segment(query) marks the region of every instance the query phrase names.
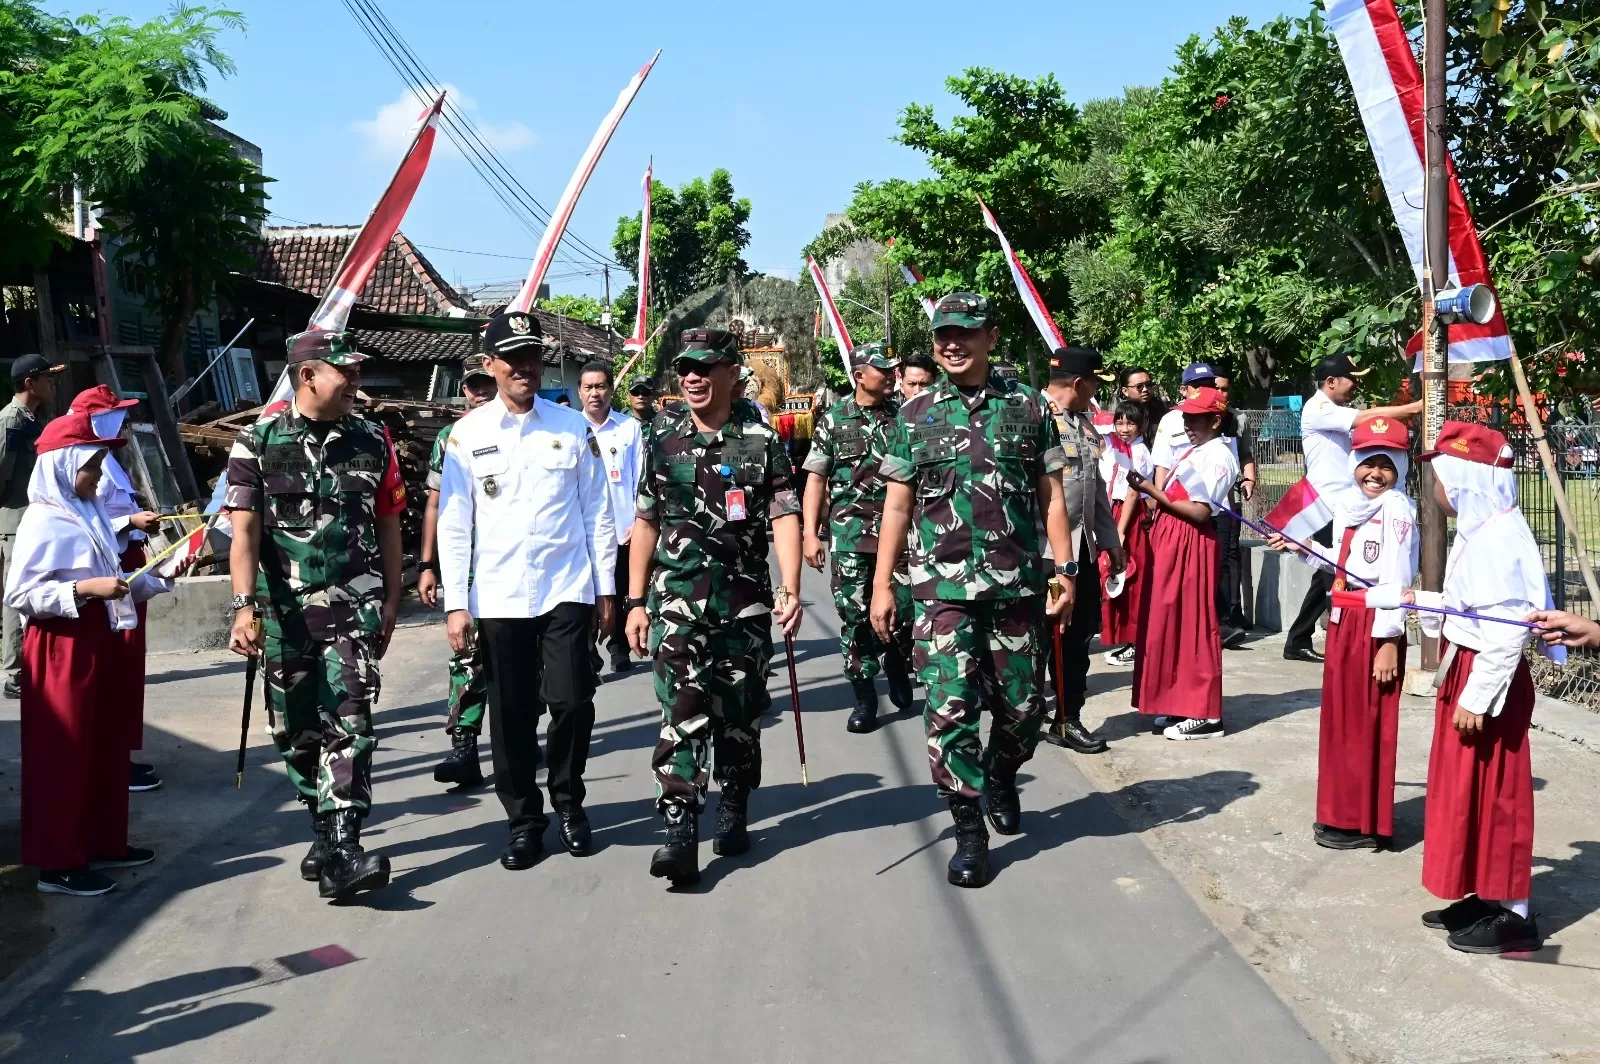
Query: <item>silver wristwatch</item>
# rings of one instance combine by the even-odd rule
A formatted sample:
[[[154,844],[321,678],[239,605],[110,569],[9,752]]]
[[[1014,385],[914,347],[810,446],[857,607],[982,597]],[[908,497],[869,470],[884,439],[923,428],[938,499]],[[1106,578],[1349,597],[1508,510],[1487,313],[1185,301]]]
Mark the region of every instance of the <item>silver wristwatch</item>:
[[[255,596],[251,595],[244,595],[236,594],[231,597],[229,601],[229,611],[235,613],[240,610],[246,608],[256,608],[257,604]]]

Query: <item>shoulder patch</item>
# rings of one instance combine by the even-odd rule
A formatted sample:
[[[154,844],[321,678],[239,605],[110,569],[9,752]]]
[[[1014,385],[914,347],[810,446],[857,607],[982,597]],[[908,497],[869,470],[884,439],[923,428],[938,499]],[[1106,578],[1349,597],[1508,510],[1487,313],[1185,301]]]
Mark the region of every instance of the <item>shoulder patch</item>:
[[[601,458],[601,451],[597,439],[591,430],[587,436],[587,441],[589,450],[596,459]]]

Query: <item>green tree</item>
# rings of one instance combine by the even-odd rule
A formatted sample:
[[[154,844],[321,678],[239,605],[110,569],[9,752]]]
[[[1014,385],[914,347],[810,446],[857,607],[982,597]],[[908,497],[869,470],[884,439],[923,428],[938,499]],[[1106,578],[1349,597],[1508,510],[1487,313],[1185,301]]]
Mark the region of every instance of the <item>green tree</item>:
[[[592,296],[568,294],[560,294],[537,302],[538,307],[549,312],[599,328],[602,315],[606,309],[604,301]]]
[[[742,278],[750,271],[741,254],[751,239],[746,225],[752,212],[749,198],[736,198],[730,172],[719,167],[706,178],[695,178],[675,190],[660,180],[652,182],[652,220],[650,237],[651,275],[650,307],[667,312],[695,293],[724,281],[732,274]],[[638,249],[643,212],[619,218],[611,246],[616,257],[637,279]],[[637,302],[637,284],[626,288],[617,299],[618,322],[625,329],[631,328]]]

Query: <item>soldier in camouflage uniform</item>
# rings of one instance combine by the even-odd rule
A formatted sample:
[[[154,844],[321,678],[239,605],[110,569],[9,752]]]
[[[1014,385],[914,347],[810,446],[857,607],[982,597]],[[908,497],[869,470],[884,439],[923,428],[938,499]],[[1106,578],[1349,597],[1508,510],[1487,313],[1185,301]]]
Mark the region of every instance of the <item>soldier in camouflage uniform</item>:
[[[265,671],[269,725],[291,781],[312,814],[315,841],[300,866],[303,878],[318,880],[321,897],[341,897],[388,883],[388,858],[362,852],[359,826],[371,807],[372,705],[379,690],[378,660],[386,649],[399,610],[401,566],[399,517],[406,498],[393,446],[382,428],[353,414],[362,358],[348,333],[311,330],[289,339],[287,369],[295,385],[294,401],[241,433],[229,457],[225,503],[234,529],[231,562],[235,617],[230,644],[241,655],[261,654]]]
[[[817,420],[803,468],[810,473],[804,496],[804,548],[808,563],[821,570],[825,554],[821,537],[824,503],[831,510],[828,527],[833,553],[832,591],[840,620],[840,653],[856,699],[846,730],[859,733],[875,730],[878,706],[874,679],[881,664],[888,677],[890,701],[901,710],[909,707],[914,699],[910,675],[912,613],[909,570],[903,564],[895,570],[896,628],[892,643],[881,642],[871,627],[869,608],[886,484],[878,467],[900,406],[891,396],[898,361],[886,354],[881,343],[860,345],[850,353],[850,365],[856,384],[855,394],[834,405]]]
[[[680,376],[688,410],[660,414],[646,438],[637,505],[626,631],[635,653],[654,655],[655,689],[663,711],[663,728],[651,762],[657,783],[657,806],[667,825],[667,843],[652,856],[651,874],[681,886],[699,881],[698,818],[705,805],[708,761],[713,750],[720,793],[714,852],[725,857],[747,850],[748,795],[761,782],[760,719],[770,705],[767,683],[774,621],[792,634],[802,613],[797,593],[801,562],[800,504],[792,487],[792,467],[780,439],[749,402],[731,400],[741,358],[735,335],[719,329],[687,332],[672,369]],[[783,584],[770,588],[767,541],[770,528]]]
[[[451,738],[452,752],[434,769],[434,780],[456,786],[474,786],[482,782],[477,742],[486,709],[487,689],[481,645],[473,638],[465,652],[452,652],[448,665],[448,711],[446,729]],[[437,521],[445,448],[454,425],[439,431],[429,461],[427,480],[428,497],[424,515],[418,591],[419,599],[432,610],[439,603],[439,575],[437,557]],[[496,384],[483,355],[473,355],[464,360],[462,386],[468,409],[475,409],[496,395]]]
[[[1066,464],[1056,427],[1039,392],[991,372],[989,356],[999,337],[985,297],[959,292],[940,299],[931,323],[935,355],[946,375],[903,406],[880,468],[888,481],[871,613],[879,637],[890,639],[896,612],[891,573],[914,527],[911,555],[915,658],[926,691],[925,714],[932,778],[951,806],[958,843],[947,877],[955,885],[981,887],[988,881],[988,835],[980,805],[986,798],[989,820],[1002,835],[1021,830],[1016,772],[1033,755],[1042,722],[1040,623],[1046,611],[1056,622],[1071,608],[1072,584],[1051,581],[1048,604],[1040,568],[1039,515],[1056,558],[1071,558],[1059,473]],[[987,750],[980,739],[980,714],[986,703],[994,716]]]

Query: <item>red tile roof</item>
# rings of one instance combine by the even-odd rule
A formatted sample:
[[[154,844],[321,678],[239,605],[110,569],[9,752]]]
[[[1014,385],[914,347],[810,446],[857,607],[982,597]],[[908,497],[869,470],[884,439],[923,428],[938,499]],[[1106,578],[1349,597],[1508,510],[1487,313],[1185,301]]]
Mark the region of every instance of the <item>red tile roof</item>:
[[[268,227],[263,230],[264,240],[253,249],[253,265],[245,274],[258,280],[281,284],[320,298],[331,282],[340,261],[359,227],[307,226],[303,227]],[[358,298],[360,302],[384,313],[442,315],[470,309],[468,302],[448,284],[402,232],[396,233]]]

